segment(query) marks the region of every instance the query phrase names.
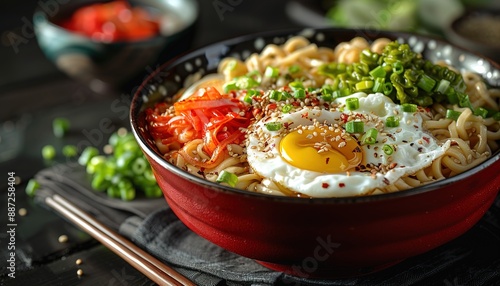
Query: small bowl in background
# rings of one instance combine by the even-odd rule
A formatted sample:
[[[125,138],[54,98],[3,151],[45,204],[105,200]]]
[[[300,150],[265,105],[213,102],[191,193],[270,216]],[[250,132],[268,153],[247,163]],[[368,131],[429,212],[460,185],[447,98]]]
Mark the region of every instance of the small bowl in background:
[[[486,56],[495,61],[500,63],[500,10],[496,9],[478,9],[469,9],[451,23],[447,30],[446,36],[450,42]]]
[[[86,36],[64,28],[57,24],[67,19],[79,8],[93,4],[109,2],[110,1],[85,1],[80,0],[61,5],[52,13],[39,9],[35,11],[33,19],[36,36],[41,49],[47,57],[62,71],[71,77],[86,83],[96,92],[103,92],[110,89],[117,89],[139,76],[155,69],[157,64],[163,62],[189,48],[193,35],[195,23],[198,17],[198,6],[196,0],[176,0],[172,1],[160,0],[130,0],[129,3],[133,6],[139,6],[160,19],[160,34],[155,36],[133,41],[116,41],[106,42],[94,40]]]

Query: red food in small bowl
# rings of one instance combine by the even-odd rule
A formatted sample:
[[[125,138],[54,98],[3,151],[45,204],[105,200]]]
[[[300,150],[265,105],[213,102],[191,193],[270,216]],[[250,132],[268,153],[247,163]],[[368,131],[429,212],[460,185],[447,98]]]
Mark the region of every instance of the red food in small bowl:
[[[183,223],[199,235],[220,246],[239,255],[251,258],[272,269],[304,277],[340,277],[360,275],[380,270],[406,259],[426,252],[450,241],[466,232],[483,216],[493,202],[500,188],[500,177],[496,174],[500,166],[500,155],[498,151],[480,165],[451,178],[416,188],[392,193],[360,197],[330,198],[311,198],[279,197],[239,190],[207,181],[186,172],[167,162],[158,151],[147,130],[144,110],[162,98],[155,98],[160,94],[171,97],[180,90],[185,79],[193,73],[192,66],[198,66],[202,74],[213,71],[220,59],[238,52],[255,51],[255,40],[272,43],[274,39],[296,34],[301,31],[270,33],[239,38],[213,45],[168,62],[146,80],[134,96],[131,107],[131,125],[139,144],[150,162],[167,202]],[[341,29],[321,29],[315,31],[310,40],[321,39],[319,44],[331,46],[358,36],[373,40],[381,36],[423,46],[422,54],[434,61],[447,57],[457,66],[474,70],[477,62],[487,63],[482,75],[492,71],[498,75],[500,69],[498,65],[456,47],[449,50],[450,45],[440,40],[403,33]],[[499,84],[500,78],[490,78],[492,84]],[[454,62],[461,55],[466,55],[466,60]],[[448,49],[446,54],[439,52],[444,48]]]

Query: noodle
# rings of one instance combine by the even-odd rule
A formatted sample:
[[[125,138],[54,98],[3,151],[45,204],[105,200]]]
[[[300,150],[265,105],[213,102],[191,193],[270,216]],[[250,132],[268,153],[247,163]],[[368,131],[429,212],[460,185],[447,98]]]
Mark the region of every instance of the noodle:
[[[459,174],[481,163],[499,148],[500,132],[500,123],[492,118],[483,118],[473,114],[470,109],[442,103],[435,103],[425,112],[421,112],[425,129],[441,144],[451,140],[451,147],[446,150],[443,155],[433,160],[431,165],[420,170],[413,174],[402,177],[392,184],[385,187],[372,190],[366,194],[388,193],[416,187]],[[305,87],[317,87],[334,80],[318,73],[318,66],[332,62],[353,63],[360,61],[360,53],[367,48],[380,54],[383,49],[390,41],[386,39],[379,39],[370,44],[364,38],[355,38],[348,42],[340,43],[335,48],[321,47],[310,43],[306,38],[298,36],[291,38],[281,46],[271,44],[266,46],[261,53],[254,53],[243,61],[235,58],[225,58],[219,64],[218,73],[225,76],[223,81],[227,82],[237,77],[255,72],[264,73],[267,67],[276,67],[283,71],[296,66],[297,73],[293,76],[302,78]],[[307,197],[306,195],[294,192],[275,182],[261,177],[252,170],[247,161],[245,143],[229,144],[223,159],[214,167],[205,168],[192,166],[188,160],[209,161],[213,155],[207,151],[207,144],[203,139],[189,140],[187,136],[181,151],[192,159],[187,159],[179,154],[180,145],[164,149],[165,158],[178,167],[211,181],[216,181],[219,174],[225,171],[235,174],[238,178],[235,188],[274,195],[281,195]],[[461,73],[463,77],[472,107],[482,107],[498,111],[499,107],[500,89],[489,89],[480,76],[471,72],[466,71]],[[450,109],[461,112],[456,120],[446,118],[446,112]],[[179,120],[176,116],[169,121]],[[183,130],[187,132],[195,132],[192,130]]]

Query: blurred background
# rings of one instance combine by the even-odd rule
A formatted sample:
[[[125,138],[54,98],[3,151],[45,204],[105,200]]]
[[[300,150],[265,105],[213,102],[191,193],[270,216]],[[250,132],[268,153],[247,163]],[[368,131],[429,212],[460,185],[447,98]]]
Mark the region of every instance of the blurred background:
[[[455,17],[464,11],[466,7],[495,7],[499,9],[500,1],[488,0],[366,0],[316,0],[312,1],[284,0],[271,1],[227,0],[199,0],[200,11],[191,48],[195,48],[230,37],[259,31],[300,26],[340,26],[402,30],[443,35],[446,25]],[[2,0],[0,4],[0,61],[1,65],[0,76],[0,97],[9,88],[24,85],[33,80],[42,81],[62,75],[51,62],[44,57],[36,41],[33,28],[33,12],[40,7],[53,11],[73,0]]]

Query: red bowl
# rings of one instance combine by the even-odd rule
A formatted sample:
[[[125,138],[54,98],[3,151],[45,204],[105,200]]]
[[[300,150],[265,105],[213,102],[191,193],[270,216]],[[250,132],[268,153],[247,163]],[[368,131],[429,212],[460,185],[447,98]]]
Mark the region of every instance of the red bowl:
[[[169,205],[183,223],[196,233],[210,241],[234,253],[251,258],[272,269],[303,277],[341,277],[365,274],[383,269],[407,258],[421,254],[448,242],[468,231],[485,213],[493,202],[500,188],[500,176],[496,175],[500,167],[500,155],[498,151],[488,160],[468,171],[449,179],[409,190],[375,196],[340,198],[316,198],[310,199],[272,196],[239,190],[207,181],[185,172],[164,160],[145,131],[144,109],[156,101],[175,94],[182,86],[183,80],[195,72],[203,74],[213,72],[221,58],[230,55],[247,55],[262,48],[262,43],[280,43],[292,35],[308,35],[309,39],[319,45],[333,46],[338,43],[359,36],[372,40],[379,37],[386,37],[407,43],[432,61],[445,60],[457,67],[480,72],[491,85],[500,86],[500,68],[495,63],[440,40],[411,34],[330,28],[326,29],[260,34],[230,40],[195,51],[165,64],[143,83],[133,98],[131,108],[131,125],[136,138],[151,164],[158,182]]]

